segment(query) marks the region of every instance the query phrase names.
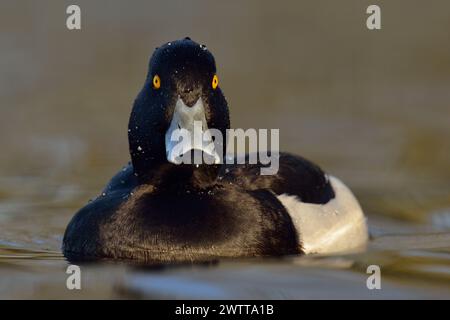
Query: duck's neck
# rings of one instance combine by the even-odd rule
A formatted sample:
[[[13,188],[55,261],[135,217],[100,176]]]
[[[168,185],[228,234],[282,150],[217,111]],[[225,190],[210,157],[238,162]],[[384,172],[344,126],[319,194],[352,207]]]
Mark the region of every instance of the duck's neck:
[[[219,170],[219,165],[202,165],[198,166],[185,164],[177,165],[165,162],[153,167],[140,177],[138,176],[139,182],[147,184],[152,184],[157,190],[161,190],[175,192],[198,191],[207,189],[213,185],[217,178]]]

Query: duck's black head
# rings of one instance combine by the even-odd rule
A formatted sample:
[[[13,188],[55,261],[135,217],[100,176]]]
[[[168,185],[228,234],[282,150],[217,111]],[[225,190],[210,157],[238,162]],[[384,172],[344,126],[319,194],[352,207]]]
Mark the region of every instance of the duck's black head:
[[[167,43],[155,50],[150,60],[148,72],[144,86],[135,101],[129,122],[128,131],[130,153],[135,173],[142,182],[155,175],[155,170],[161,170],[161,166],[173,169],[178,166],[175,171],[188,167],[188,170],[205,170],[211,171],[217,165],[210,165],[205,169],[205,165],[198,167],[193,165],[177,164],[176,157],[172,152],[175,144],[170,138],[174,129],[185,129],[192,132],[194,121],[200,122],[204,129],[216,129],[220,130],[225,140],[227,130],[230,126],[228,107],[219,85],[214,57],[206,47],[195,42],[188,38]],[[225,155],[225,141],[221,147]]]

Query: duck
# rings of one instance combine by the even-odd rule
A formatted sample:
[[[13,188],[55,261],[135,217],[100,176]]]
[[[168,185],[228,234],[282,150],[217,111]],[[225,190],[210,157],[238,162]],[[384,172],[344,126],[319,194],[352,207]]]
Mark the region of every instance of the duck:
[[[215,161],[202,164],[179,163],[172,152],[175,147],[167,135],[175,128],[191,131],[194,121],[199,121],[204,127],[213,128],[225,136],[231,124],[228,105],[218,81],[215,58],[208,48],[186,37],[182,39],[166,43],[156,49],[151,56],[145,81],[133,104],[128,124],[128,134],[130,161],[110,181],[99,195],[84,206],[73,216],[65,231],[62,244],[63,254],[69,261],[106,260],[130,260],[152,263],[198,262],[229,258],[270,257],[309,254],[329,254],[362,250],[368,241],[367,221],[359,203],[351,191],[336,177],[326,174],[319,166],[300,156],[279,152],[279,170],[273,175],[260,175],[261,164],[226,164]],[[226,142],[216,148],[226,153]],[[199,151],[192,146],[186,153]]]

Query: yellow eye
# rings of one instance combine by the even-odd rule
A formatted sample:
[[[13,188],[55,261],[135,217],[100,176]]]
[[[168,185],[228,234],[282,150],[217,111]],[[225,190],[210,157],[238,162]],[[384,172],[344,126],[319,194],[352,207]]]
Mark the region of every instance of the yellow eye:
[[[219,81],[218,76],[216,75],[214,75],[212,81],[212,88],[215,89],[218,87]]]
[[[153,78],[153,88],[155,89],[159,89],[161,85],[161,81],[159,76],[157,75],[156,74]]]

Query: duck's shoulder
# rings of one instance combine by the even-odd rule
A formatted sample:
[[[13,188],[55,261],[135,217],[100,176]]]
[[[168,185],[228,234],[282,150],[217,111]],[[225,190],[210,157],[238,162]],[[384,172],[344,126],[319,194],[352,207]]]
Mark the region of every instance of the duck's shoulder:
[[[92,199],[83,207],[79,210],[73,218],[71,222],[76,222],[85,219],[102,218],[106,218],[111,215],[133,195],[133,191],[137,189],[139,185],[133,170],[132,164],[129,163],[120,170],[113,177],[96,197]]]
[[[134,173],[133,165],[129,162],[119,170],[111,179],[107,184],[103,190],[101,194],[107,194],[112,192],[123,191],[130,191],[134,189],[139,185],[137,177]]]
[[[111,219],[121,206],[125,204],[138,186],[136,177],[133,172],[133,168],[131,164],[127,164],[111,179],[102,191],[96,197],[92,199],[73,216],[66,229],[63,240],[63,250],[68,258],[72,253],[79,252],[88,252],[94,255],[99,241],[100,228]]]
[[[221,179],[234,182],[249,190],[262,189],[268,189],[278,195],[287,194],[295,196],[302,201],[308,203],[325,204],[335,197],[335,194],[327,175],[319,166],[304,158],[299,156],[286,153],[280,153],[279,160],[279,169],[277,173],[273,175],[261,175],[260,170],[263,165],[259,164],[229,165],[224,165],[221,174]]]

